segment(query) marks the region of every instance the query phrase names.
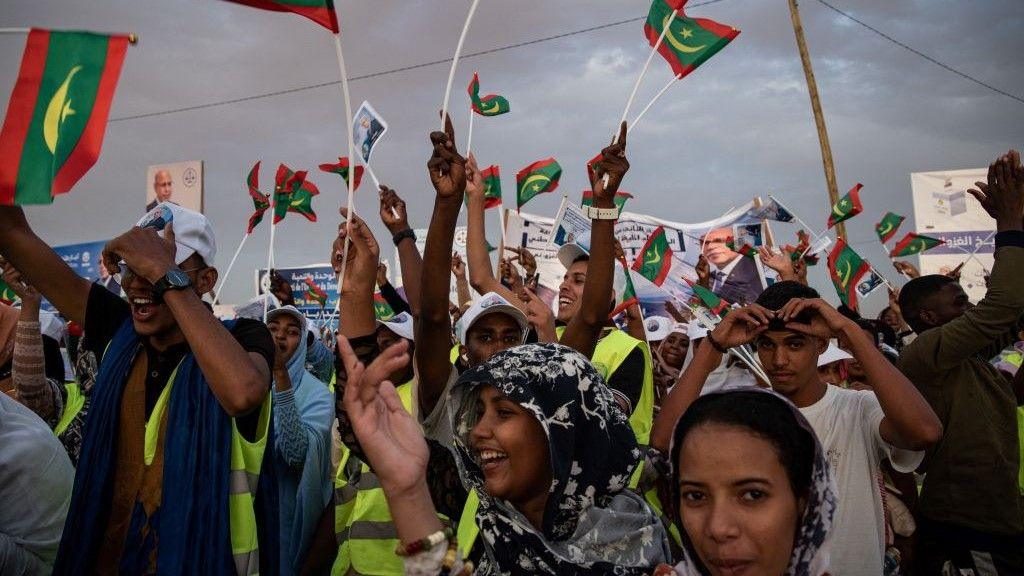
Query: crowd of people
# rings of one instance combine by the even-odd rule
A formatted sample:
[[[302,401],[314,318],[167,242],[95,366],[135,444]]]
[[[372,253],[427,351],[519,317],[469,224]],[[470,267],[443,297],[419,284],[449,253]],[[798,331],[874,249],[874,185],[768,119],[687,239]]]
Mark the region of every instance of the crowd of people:
[[[636,304],[614,317],[621,251],[615,240],[615,195],[628,171],[626,125],[588,170],[593,196],[589,245],[569,243],[558,251],[566,272],[553,307],[537,296],[536,259],[520,247],[493,269],[485,238],[484,181],[474,156],[459,154],[451,123],[432,135],[427,171],[436,194],[422,255],[401,197],[387,186],[380,189],[380,217],[398,251],[403,291],[393,288],[380,261],[380,245],[362,216],[345,211],[329,254],[340,283],[337,332],[326,339],[294,305],[289,285],[277,277],[271,288],[282,304],[259,318],[218,319],[205,299],[218,282],[213,229],[206,217],[169,202],[157,203],[136,225],[106,245],[102,264],[116,275],[117,291],[79,277],[32,231],[20,207],[0,206],[0,246],[4,279],[20,297],[20,307],[0,307],[0,574],[384,574],[847,575],[1024,574],[1024,470],[1021,465],[1024,391],[1024,168],[1016,151],[998,157],[973,193],[995,222],[995,258],[984,299],[973,305],[953,275],[919,275],[890,296],[890,305],[874,320],[829,303],[807,284],[804,262],[764,246],[760,256],[781,278],[707,325],[683,301],[667,305],[669,317],[643,318]],[[456,223],[466,198],[468,231],[466,260],[452,254]],[[383,322],[375,316],[374,296],[379,290],[396,314]],[[736,352],[751,349],[764,371],[752,371]],[[702,260],[697,282],[712,290],[717,283]],[[44,297],[61,316],[39,311]],[[459,301],[448,300],[454,276]]]

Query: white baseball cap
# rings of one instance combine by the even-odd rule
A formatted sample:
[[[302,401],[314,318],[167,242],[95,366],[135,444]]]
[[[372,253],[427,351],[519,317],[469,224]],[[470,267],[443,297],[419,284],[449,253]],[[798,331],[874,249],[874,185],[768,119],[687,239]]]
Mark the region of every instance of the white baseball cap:
[[[180,264],[193,254],[199,254],[208,266],[212,266],[216,252],[215,238],[212,226],[207,218],[202,214],[189,210],[171,202],[164,202],[157,205],[139,220],[136,226],[144,228],[154,228],[163,237],[162,231],[168,223],[173,223],[176,247],[175,263]]]
[[[644,319],[644,327],[648,342],[655,342],[660,341],[667,337],[672,331],[672,322],[669,318],[660,316],[652,316]]]
[[[285,314],[290,315],[299,321],[300,325],[305,324],[308,326],[308,322],[302,312],[296,308],[290,305],[288,305],[268,311],[267,316],[267,321],[268,323],[278,317]]]
[[[691,341],[701,339],[707,336],[709,330],[699,322],[695,321],[688,324],[686,333]]]
[[[670,334],[674,333],[687,334],[689,333],[689,323],[682,323],[676,322],[672,327],[669,333]]]
[[[512,317],[519,325],[523,333],[524,341],[529,327],[529,322],[523,312],[500,295],[494,292],[488,292],[470,306],[455,325],[455,332],[460,344],[466,345],[466,335],[474,323],[485,316],[496,313],[503,313]]]
[[[584,234],[577,238],[572,242],[568,242],[560,247],[557,253],[557,257],[561,264],[567,269],[572,265],[575,260],[581,256],[589,256],[590,252],[590,232]]]
[[[415,340],[413,318],[408,312],[402,312],[385,321],[377,321],[378,326],[383,326],[400,337],[411,341]]]
[[[835,362],[843,360],[848,360],[853,359],[853,356],[838,347],[834,339],[830,341],[825,352],[818,356],[817,366],[822,367]]]

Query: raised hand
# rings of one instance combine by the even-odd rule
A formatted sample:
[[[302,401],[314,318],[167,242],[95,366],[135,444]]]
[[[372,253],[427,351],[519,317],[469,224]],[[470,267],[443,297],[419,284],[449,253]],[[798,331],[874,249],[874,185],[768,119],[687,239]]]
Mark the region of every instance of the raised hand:
[[[536,274],[537,268],[537,263],[535,257],[529,250],[524,247],[511,247],[507,249],[517,255],[511,258],[512,261],[518,261],[521,266],[523,267],[527,277],[532,277]]]
[[[698,279],[697,283],[707,289],[711,289],[711,276],[709,263],[702,253],[698,258],[698,260],[695,269]]]
[[[16,269],[6,260],[0,257],[0,268],[2,268],[2,278],[22,301],[23,305],[38,305],[41,301],[41,295],[32,285],[25,282],[20,272]]]
[[[730,310],[728,314],[714,329],[710,335],[713,340],[722,347],[731,348],[749,343],[768,328],[770,320],[776,317],[776,312],[767,309],[757,304],[752,304],[742,308]]]
[[[403,407],[393,384],[386,380],[387,375],[405,366],[409,360],[407,352],[408,345],[404,340],[386,349],[367,367],[359,361],[346,338],[338,336],[338,349],[348,376],[343,399],[346,412],[361,446],[381,483],[390,496],[412,490],[424,481],[429,454],[429,450],[418,423]]]
[[[394,190],[383,185],[380,185],[380,205],[379,212],[382,221],[392,235],[410,228],[407,217],[406,203],[402,200]]]
[[[758,251],[761,260],[764,265],[776,271],[782,280],[794,280],[796,276],[793,264],[793,260],[789,253],[783,250],[776,253],[773,249],[767,246],[761,246]]]
[[[334,242],[332,264],[337,272],[341,270],[341,262],[343,255],[345,234],[351,234],[348,255],[348,263],[345,269],[345,277],[343,281],[343,291],[347,293],[359,290],[368,290],[372,292],[376,277],[379,260],[379,245],[366,223],[356,214],[349,215],[346,207],[339,208],[341,216],[348,219],[347,229],[345,223],[339,225],[338,235]]]
[[[270,291],[278,300],[283,305],[294,305],[294,297],[292,288],[289,282],[276,270],[270,270]]]
[[[376,282],[378,286],[382,286],[388,283],[388,273],[387,266],[384,262],[380,262],[377,267]]]
[[[470,153],[466,161],[465,169],[466,175],[466,185],[465,192],[467,197],[472,200],[483,199],[485,188],[483,178],[481,174],[474,154]]]
[[[108,270],[118,270],[122,260],[129,269],[152,283],[156,282],[166,274],[169,269],[175,266],[176,245],[174,239],[173,223],[168,222],[163,230],[164,236],[160,236],[155,229],[135,227],[107,243],[103,249],[102,260]]]
[[[612,144],[602,150],[601,155],[601,160],[595,163],[592,170],[587,170],[594,197],[596,207],[600,201],[606,207],[614,206],[614,198],[624,177],[630,166],[625,154],[627,129],[626,122],[622,122],[618,136]],[[604,180],[607,175],[607,184]]]
[[[555,319],[551,307],[536,295],[535,291],[524,286],[518,293],[520,300],[526,304],[526,311],[527,319],[537,332],[538,340],[542,342],[553,342],[557,341],[557,336],[555,328]]]
[[[1021,165],[1019,153],[1013,149],[989,165],[987,183],[976,182],[977,189],[968,190],[979,202],[989,215],[997,221],[997,230],[1020,230],[1024,225],[1024,169]]]
[[[518,270],[512,262],[511,258],[502,258],[499,263],[501,278],[514,293],[518,293],[523,288],[523,281]]]
[[[919,270],[914,265],[907,262],[894,260],[893,264],[896,270],[910,279],[918,278],[920,274]]]
[[[465,265],[461,257],[457,252],[453,252],[451,262],[451,270],[454,275],[459,278],[465,277],[466,270]]]
[[[786,328],[809,335],[827,339],[837,336],[853,322],[821,298],[806,299],[800,298],[794,298],[787,302],[775,315],[786,324]]]
[[[433,147],[433,152],[428,164],[429,175],[438,197],[444,199],[461,201],[466,189],[466,161],[457,151],[455,144],[455,133],[450,117],[446,115],[444,132],[431,132],[430,137]]]

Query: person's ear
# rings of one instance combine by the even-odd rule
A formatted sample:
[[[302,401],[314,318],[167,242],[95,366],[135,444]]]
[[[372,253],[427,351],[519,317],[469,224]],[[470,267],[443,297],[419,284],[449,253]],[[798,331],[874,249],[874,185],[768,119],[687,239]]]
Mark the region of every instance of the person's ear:
[[[216,285],[219,275],[218,271],[213,267],[208,267],[201,270],[197,273],[197,277],[195,285],[196,290],[200,296],[213,291]]]

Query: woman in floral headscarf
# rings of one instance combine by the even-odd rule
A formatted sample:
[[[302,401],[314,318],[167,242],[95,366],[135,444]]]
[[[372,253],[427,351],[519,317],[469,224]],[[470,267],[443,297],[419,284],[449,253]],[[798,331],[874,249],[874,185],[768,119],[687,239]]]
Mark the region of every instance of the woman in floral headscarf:
[[[455,437],[453,450],[464,486],[475,488],[481,500],[476,519],[486,551],[475,574],[650,574],[656,565],[668,560],[667,538],[661,523],[640,497],[624,488],[641,455],[627,420],[600,376],[583,355],[559,344],[537,344],[517,347],[495,355],[488,362],[464,373],[450,390],[451,419]],[[344,400],[354,429],[385,490],[407,558],[406,573],[436,574],[444,568],[459,573],[451,535],[442,531],[424,481],[428,451],[417,423],[403,409],[385,375],[406,360],[404,342],[387,350],[367,369],[358,363],[344,339],[338,341],[349,377]]]

